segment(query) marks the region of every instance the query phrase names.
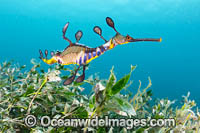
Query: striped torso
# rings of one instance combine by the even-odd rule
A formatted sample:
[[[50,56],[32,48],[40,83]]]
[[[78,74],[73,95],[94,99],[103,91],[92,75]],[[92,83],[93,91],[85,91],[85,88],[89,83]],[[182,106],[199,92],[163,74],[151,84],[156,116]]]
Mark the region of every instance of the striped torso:
[[[87,64],[94,59],[98,57],[103,54],[107,49],[108,51],[108,49],[110,42],[110,41],[105,44],[95,48],[90,48],[86,46],[79,44],[75,44],[72,46],[67,47],[60,55],[60,60],[58,62],[63,65],[76,64],[78,65]]]

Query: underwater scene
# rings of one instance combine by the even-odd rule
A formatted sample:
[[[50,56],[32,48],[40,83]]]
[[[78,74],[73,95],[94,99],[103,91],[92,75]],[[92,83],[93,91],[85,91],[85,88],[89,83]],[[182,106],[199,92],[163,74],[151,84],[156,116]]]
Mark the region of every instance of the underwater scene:
[[[108,1],[104,0],[99,1],[87,0],[44,0],[40,1],[36,0],[2,0],[0,3],[0,42],[1,46],[0,53],[0,132],[45,133],[56,133],[67,132],[76,133],[81,132],[108,133],[168,133],[172,132],[177,133],[200,133],[200,68],[200,0],[153,0],[149,1],[145,0],[112,0]]]

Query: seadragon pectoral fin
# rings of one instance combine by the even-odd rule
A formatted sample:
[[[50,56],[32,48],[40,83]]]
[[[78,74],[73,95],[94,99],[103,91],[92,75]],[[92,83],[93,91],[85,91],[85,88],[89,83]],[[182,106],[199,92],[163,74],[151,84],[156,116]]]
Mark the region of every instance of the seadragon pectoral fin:
[[[48,52],[49,51],[45,50],[45,57],[44,59],[43,54],[41,50],[39,50],[40,56],[39,58],[44,62],[45,62],[45,63],[50,65],[51,64],[57,63],[57,59],[56,61],[55,56],[54,57],[53,55],[51,59],[47,59]],[[52,55],[52,53],[50,54]]]

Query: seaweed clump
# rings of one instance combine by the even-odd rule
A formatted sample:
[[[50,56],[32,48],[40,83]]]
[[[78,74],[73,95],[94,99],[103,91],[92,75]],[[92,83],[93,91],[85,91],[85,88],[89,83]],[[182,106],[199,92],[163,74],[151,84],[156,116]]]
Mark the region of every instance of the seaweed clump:
[[[130,81],[131,74],[137,66],[131,66],[130,73],[118,80],[117,80],[112,68],[108,79],[101,79],[97,76],[91,76],[82,83],[74,83],[68,86],[64,86],[60,83],[61,79],[66,79],[67,77],[59,75],[62,70],[73,72],[58,65],[49,69],[46,73],[40,66],[40,64],[32,60],[33,67],[29,71],[25,70],[26,66],[21,66],[14,64],[11,62],[5,62],[0,65],[0,132],[85,132],[89,131],[96,132],[134,132],[132,131],[141,132],[147,131],[150,132],[167,132],[171,131],[178,132],[199,132],[200,122],[200,115],[198,108],[194,112],[196,104],[194,100],[189,100],[189,92],[187,96],[183,96],[183,103],[182,107],[172,107],[175,101],[171,101],[166,98],[164,99],[156,100],[152,103],[152,90],[148,89],[151,87],[151,79],[149,78],[149,83],[146,88],[142,89],[141,86],[141,81],[139,81],[139,86],[136,94],[131,93],[127,88],[131,88],[132,81]],[[91,119],[97,116],[101,118],[107,116],[110,118],[123,118],[125,119],[130,118],[134,119],[138,118],[141,119],[145,118],[148,120],[152,119],[175,118],[175,126],[151,127],[147,126],[127,127],[122,127],[118,126],[112,127],[92,127],[88,124],[76,127],[70,126],[52,127],[54,126],[43,127],[39,124],[32,127],[27,126],[24,121],[25,117],[30,114],[35,116],[39,119],[43,116],[48,116],[51,118],[61,119],[80,118],[87,118]],[[89,84],[92,88],[91,93],[86,95],[81,92],[85,89],[82,84]],[[121,90],[127,90],[125,94],[121,93]]]

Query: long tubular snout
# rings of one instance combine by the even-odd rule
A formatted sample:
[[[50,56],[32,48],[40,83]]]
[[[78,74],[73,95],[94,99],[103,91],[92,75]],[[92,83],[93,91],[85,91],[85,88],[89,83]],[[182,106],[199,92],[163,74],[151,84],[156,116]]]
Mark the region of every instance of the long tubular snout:
[[[136,39],[132,39],[131,42],[145,41],[149,41],[160,42],[162,41],[162,38],[156,39],[148,38],[138,39],[140,38]]]

